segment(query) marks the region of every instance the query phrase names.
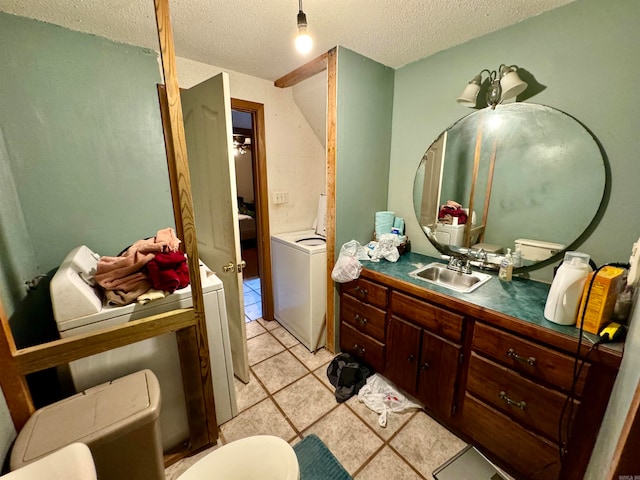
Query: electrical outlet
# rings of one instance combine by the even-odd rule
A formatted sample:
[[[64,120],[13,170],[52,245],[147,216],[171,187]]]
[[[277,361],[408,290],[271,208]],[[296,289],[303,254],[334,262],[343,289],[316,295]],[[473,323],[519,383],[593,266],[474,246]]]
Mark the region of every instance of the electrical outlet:
[[[277,192],[273,195],[275,196],[275,201],[274,199],[275,204],[281,204],[288,203],[288,192]]]

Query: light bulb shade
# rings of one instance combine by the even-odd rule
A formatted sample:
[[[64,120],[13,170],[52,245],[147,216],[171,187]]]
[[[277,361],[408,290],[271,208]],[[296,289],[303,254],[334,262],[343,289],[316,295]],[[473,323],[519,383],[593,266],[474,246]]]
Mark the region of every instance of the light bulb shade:
[[[298,31],[298,35],[296,36],[295,43],[296,48],[299,52],[304,54],[309,53],[313,45],[312,37],[307,32],[306,26],[299,26]]]
[[[504,100],[515,97],[526,90],[528,84],[522,80],[514,69],[509,69],[501,78],[500,83],[502,90],[502,100]]]
[[[461,95],[457,98],[457,102],[464,106],[471,107],[476,107],[476,102],[477,96],[480,90],[480,86],[476,84],[470,83],[465,88]]]

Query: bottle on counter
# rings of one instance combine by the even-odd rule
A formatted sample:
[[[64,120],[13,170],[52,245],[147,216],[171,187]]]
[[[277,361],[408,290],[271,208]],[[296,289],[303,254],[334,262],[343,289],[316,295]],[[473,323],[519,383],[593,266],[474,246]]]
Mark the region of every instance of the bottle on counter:
[[[510,247],[508,248],[507,253],[501,262],[499,271],[498,278],[503,281],[511,281],[512,279],[513,266],[513,261]]]
[[[515,250],[512,255],[512,259],[514,268],[522,267],[523,265],[523,259],[520,244],[516,245]]]
[[[592,269],[589,263],[590,255],[579,252],[571,251],[565,253],[564,259],[558,269],[551,285],[545,306],[544,313],[544,317],[548,320],[563,325],[572,325],[576,323],[578,311],[584,287],[588,276]]]

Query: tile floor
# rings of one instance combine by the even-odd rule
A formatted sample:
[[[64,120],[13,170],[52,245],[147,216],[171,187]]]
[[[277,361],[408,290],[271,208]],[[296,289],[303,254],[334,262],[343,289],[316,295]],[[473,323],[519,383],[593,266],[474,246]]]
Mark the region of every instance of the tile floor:
[[[320,437],[355,480],[372,480],[393,478],[397,480],[432,479],[432,471],[465,447],[465,443],[421,411],[412,411],[400,414],[389,414],[387,428],[378,427],[378,415],[359,402],[356,396],[341,404],[337,403],[334,396],[334,388],[327,379],[326,368],[334,355],[322,348],[313,355],[278,323],[252,318],[247,307],[247,335],[251,380],[246,385],[236,379],[236,387],[239,415],[221,426],[219,443],[224,444],[250,435],[265,434],[277,435],[293,444],[312,433]],[[182,460],[166,469],[166,480],[175,479],[208,450],[193,457]],[[245,305],[255,305],[260,301],[251,293],[259,293],[259,282],[249,285],[245,283]]]

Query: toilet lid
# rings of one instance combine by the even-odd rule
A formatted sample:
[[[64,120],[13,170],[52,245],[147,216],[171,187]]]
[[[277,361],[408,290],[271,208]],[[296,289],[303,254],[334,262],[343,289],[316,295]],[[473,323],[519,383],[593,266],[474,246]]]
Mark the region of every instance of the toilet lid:
[[[177,480],[209,480],[213,478],[228,480],[299,480],[299,465],[293,448],[285,441],[279,437],[266,435],[243,438],[225,445],[215,450],[198,461],[181,475]]]

